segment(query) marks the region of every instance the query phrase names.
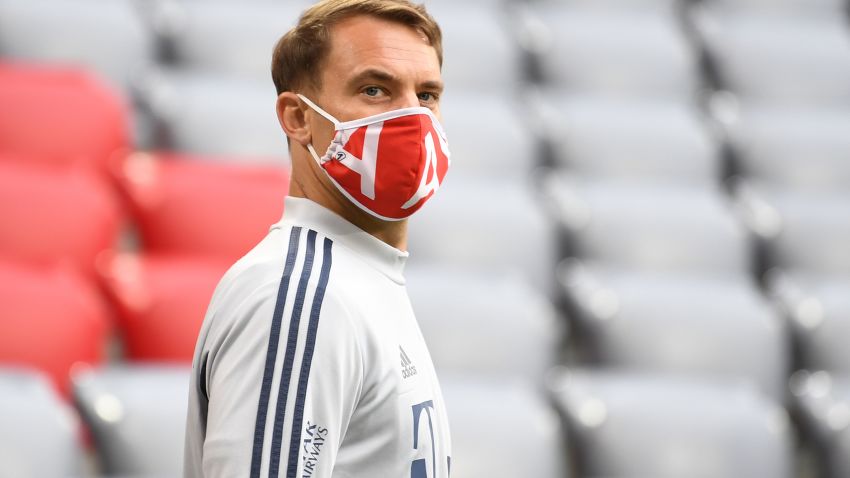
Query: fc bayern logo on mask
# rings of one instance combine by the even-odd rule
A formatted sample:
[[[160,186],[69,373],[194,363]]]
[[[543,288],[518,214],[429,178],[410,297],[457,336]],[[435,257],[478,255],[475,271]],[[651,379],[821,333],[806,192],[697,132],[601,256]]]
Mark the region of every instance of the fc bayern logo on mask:
[[[444,134],[429,112],[417,112],[372,123],[354,128],[338,130],[336,140],[346,154],[334,156],[336,160],[326,161],[321,165],[344,194],[363,209],[383,219],[396,220],[406,218],[418,210],[439,188],[447,172],[450,161],[450,154]]]

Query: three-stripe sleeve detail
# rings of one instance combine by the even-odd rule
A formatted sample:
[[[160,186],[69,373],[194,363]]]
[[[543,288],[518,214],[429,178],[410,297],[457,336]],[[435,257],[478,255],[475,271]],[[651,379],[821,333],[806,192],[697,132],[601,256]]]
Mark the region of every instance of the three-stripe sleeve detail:
[[[299,249],[302,232],[302,228],[294,227],[291,232],[289,246],[272,319],[255,426],[253,449],[250,474],[251,478],[259,478],[264,463],[264,451],[268,460],[268,477],[277,478],[280,472],[286,414],[291,413],[286,478],[293,478],[297,476],[301,437],[301,429],[303,425],[309,379],[316,342],[322,305],[330,276],[332,261],[332,240],[326,237],[322,239],[321,264],[318,280],[313,277],[313,269],[316,262],[317,232],[313,230],[306,231],[306,247]],[[291,307],[291,311],[282,360],[278,360],[278,348],[284,346],[281,342],[284,315],[297,259],[303,256],[303,263]],[[267,425],[272,413],[274,417],[271,428],[269,448],[264,450]],[[279,379],[276,402],[269,411],[272,398],[272,384],[279,374]],[[300,339],[303,340],[303,354],[300,364],[300,369],[296,370],[296,357]],[[302,316],[310,317],[304,333],[301,326]],[[294,405],[288,410],[289,397],[294,399]],[[308,306],[307,301],[312,289],[312,301]],[[294,397],[289,396],[290,390],[294,390]],[[292,376],[295,370],[297,377]]]
[[[283,274],[279,288],[271,326],[270,334],[255,426],[254,439],[251,463],[250,478],[259,478],[261,467],[269,398],[273,379],[278,347],[282,318],[291,276],[294,268],[300,241],[301,227],[294,227],[291,231],[288,251]]]
[[[289,459],[287,469],[287,478],[296,478],[300,448],[301,428],[303,424],[303,419],[307,389],[312,362],[321,310],[332,263],[332,241],[325,237],[323,247],[323,261],[318,284],[315,293],[310,313],[310,320],[307,333],[303,359],[302,360],[293,418],[292,432],[290,442]]]
[[[279,473],[281,445],[287,398],[290,385],[298,338],[301,317],[306,296],[308,284],[311,276],[315,253],[316,231],[309,230],[307,236],[307,246],[305,260],[298,286],[291,316],[289,332],[279,387],[279,391],[274,423],[270,453],[269,478],[277,477]]]

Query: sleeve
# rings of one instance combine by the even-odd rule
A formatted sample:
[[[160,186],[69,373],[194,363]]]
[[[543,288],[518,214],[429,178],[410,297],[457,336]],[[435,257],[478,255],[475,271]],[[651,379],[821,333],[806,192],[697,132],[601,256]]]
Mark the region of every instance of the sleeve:
[[[357,335],[348,312],[329,290],[325,292],[311,282],[301,298],[294,294],[290,304],[281,305],[277,290],[266,294],[264,299],[249,301],[210,351],[207,372],[209,402],[206,434],[203,446],[203,477],[262,476],[288,476],[326,478],[331,476],[339,448],[362,390],[363,362]]]

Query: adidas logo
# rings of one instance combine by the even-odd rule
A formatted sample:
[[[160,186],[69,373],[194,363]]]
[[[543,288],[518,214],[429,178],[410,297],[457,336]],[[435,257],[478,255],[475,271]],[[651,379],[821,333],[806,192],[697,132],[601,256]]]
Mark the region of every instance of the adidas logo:
[[[404,379],[406,379],[417,374],[416,368],[402,347],[398,347],[400,348],[400,355],[402,371],[402,375]]]

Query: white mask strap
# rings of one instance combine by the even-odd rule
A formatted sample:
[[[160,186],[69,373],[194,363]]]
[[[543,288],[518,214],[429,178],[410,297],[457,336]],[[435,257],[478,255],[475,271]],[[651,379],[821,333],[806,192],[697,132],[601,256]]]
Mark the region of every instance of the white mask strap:
[[[340,123],[338,120],[317,105],[306,97],[300,94],[296,95],[305,102],[309,106],[315,111],[321,115],[337,127]]]
[[[317,153],[315,149],[311,143],[307,143],[307,148],[311,155],[314,159],[319,165],[322,165],[323,161],[322,160]]]

